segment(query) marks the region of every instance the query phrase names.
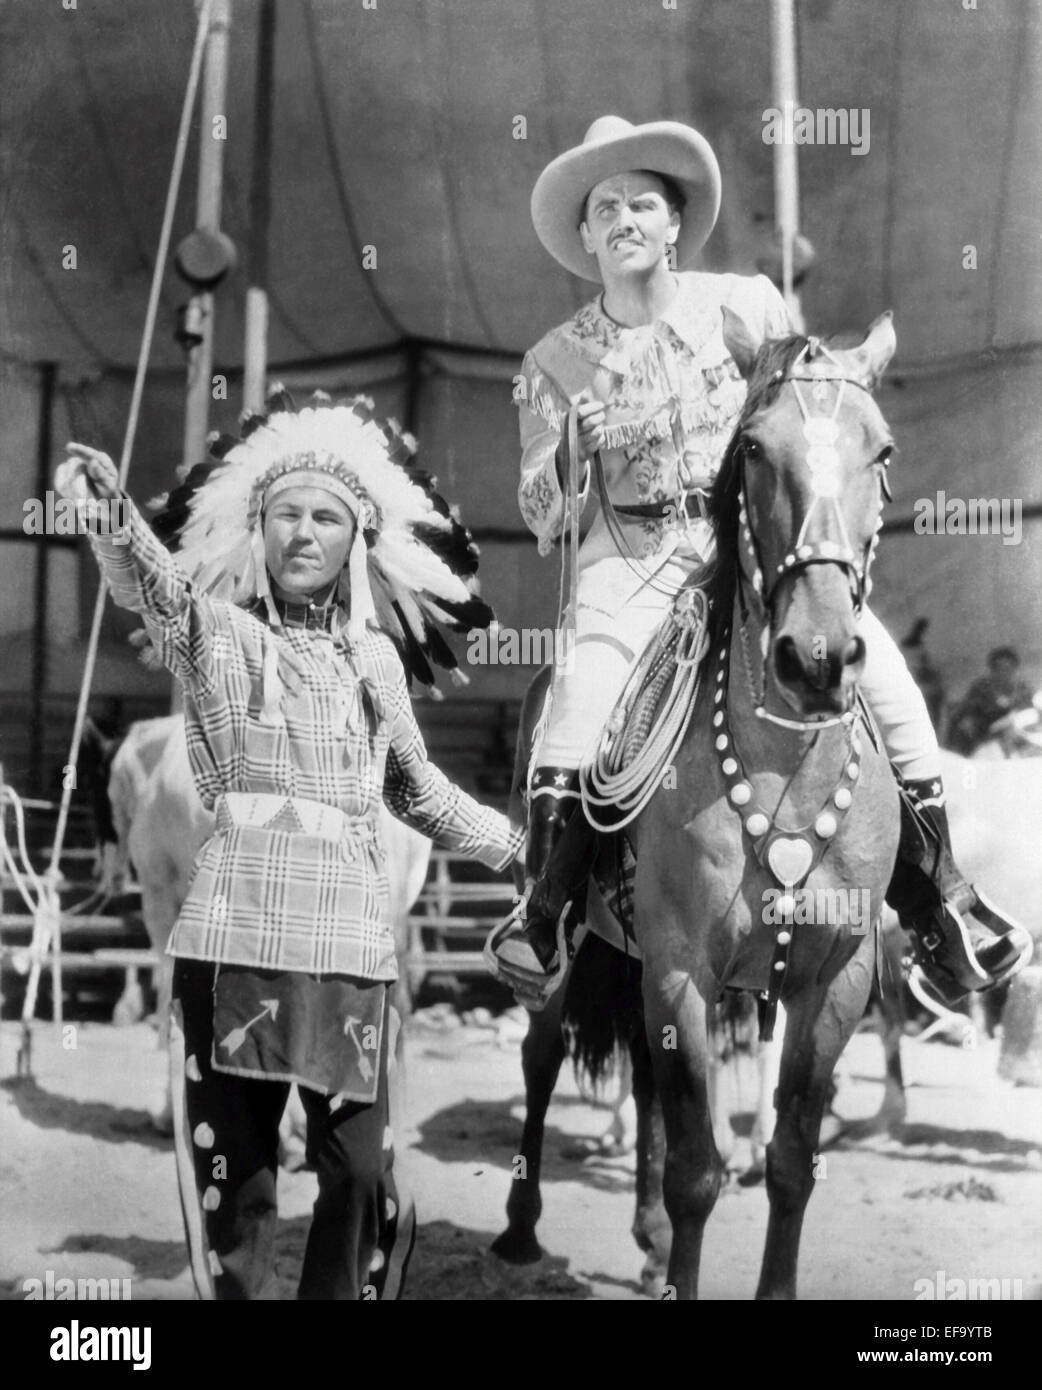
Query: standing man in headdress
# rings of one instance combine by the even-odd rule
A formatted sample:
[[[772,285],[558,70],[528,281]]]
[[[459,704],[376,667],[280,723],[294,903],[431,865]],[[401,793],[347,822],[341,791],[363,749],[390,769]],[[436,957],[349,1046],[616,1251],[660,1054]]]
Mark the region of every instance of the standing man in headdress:
[[[170,499],[156,529],[180,542],[178,559],[166,550],[128,498],[124,530],[91,541],[116,602],[141,614],[154,644],[183,687],[189,759],[202,802],[216,813],[216,831],[202,848],[168,949],[175,958],[170,1055],[178,1174],[193,1276],[200,1298],[274,1298],[278,1127],[292,1082],[298,1083],[307,1118],[307,1149],[320,1185],[304,1257],[298,1297],[310,1299],[390,1298],[399,1293],[414,1235],[415,1214],[394,1179],[387,1081],[398,1021],[387,996],[397,974],[385,854],[377,826],[380,803],[435,842],[501,870],[515,858],[523,840],[502,815],[473,801],[429,762],[410,704],[401,650],[414,673],[429,681],[428,656],[454,661],[432,624],[440,620],[465,629],[488,624],[492,612],[472,594],[477,551],[424,478],[394,461],[408,456],[405,439],[374,421],[364,403],[293,410],[283,407],[251,424],[247,438],[219,440],[219,463],[198,466]],[[76,500],[121,497],[116,468],[105,454],[72,444],[55,487]]]
[[[509,918],[490,935],[485,956],[530,1006],[539,1008],[564,975],[566,907],[587,873],[593,836],[572,831],[557,856],[553,852],[580,802],[578,768],[590,757],[632,667],[671,608],[677,590],[706,574],[714,556],[714,535],[706,507],[708,493],[742,409],[747,388],[723,340],[723,307],[740,316],[755,341],[787,336],[792,330],[784,301],[768,278],[698,272],[691,268],[714,226],[722,199],[719,167],[709,143],[693,128],[672,121],[634,125],[607,115],[591,124],[581,145],[554,159],[537,179],[530,204],[536,233],[551,256],[568,271],[602,286],[595,298],[539,341],[523,360],[520,408],[522,516],[547,554],[598,490],[606,490],[623,536],[617,544],[598,495],[597,512],[576,557],[577,581],[564,621],[575,630],[567,661],[556,668],[529,769],[526,893]],[[1020,967],[1031,953],[1030,937],[982,900],[952,862],[936,737],[920,693],[894,641],[866,606],[860,620],[867,651],[862,685],[888,750],[925,825],[929,845],[907,876],[900,911],[903,924],[916,930],[922,964],[950,997],[990,986]],[[998,937],[972,920],[975,911],[1007,932]]]

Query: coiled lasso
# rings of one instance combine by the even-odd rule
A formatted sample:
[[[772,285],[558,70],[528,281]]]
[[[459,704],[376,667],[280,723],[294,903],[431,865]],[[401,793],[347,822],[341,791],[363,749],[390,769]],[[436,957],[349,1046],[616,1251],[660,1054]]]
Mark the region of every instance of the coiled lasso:
[[[692,586],[682,591],[667,622],[634,666],[617,704],[605,726],[592,761],[580,768],[580,788],[583,810],[591,826],[607,834],[629,825],[647,806],[682,744],[695,708],[708,641],[708,604],[703,590]],[[595,818],[594,807],[615,806],[623,817],[603,825]],[[637,708],[636,719],[626,717]]]

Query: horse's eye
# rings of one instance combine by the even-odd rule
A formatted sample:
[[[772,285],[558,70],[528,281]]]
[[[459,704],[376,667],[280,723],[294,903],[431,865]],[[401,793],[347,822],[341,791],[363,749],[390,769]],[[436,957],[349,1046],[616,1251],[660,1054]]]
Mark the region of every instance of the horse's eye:
[[[891,443],[882,448],[876,457],[875,464],[882,467],[882,471],[879,475],[880,486],[883,497],[888,502],[894,500],[889,480],[888,468],[895,449]]]
[[[747,436],[743,436],[742,443],[743,454],[748,461],[757,461],[763,458],[763,452],[759,443],[754,438]]]

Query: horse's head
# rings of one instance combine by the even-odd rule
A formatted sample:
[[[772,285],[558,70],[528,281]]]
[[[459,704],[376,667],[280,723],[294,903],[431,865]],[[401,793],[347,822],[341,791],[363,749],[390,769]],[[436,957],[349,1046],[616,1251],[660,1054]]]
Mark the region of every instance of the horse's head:
[[[767,676],[783,700],[804,719],[838,714],[850,709],[866,653],[855,622],[866,594],[869,567],[881,522],[882,496],[887,493],[886,468],[893,446],[890,431],[871,393],[893,353],[896,341],[889,312],[873,322],[860,345],[846,349],[812,338],[796,337],[760,344],[742,320],[725,308],[724,341],[749,385],[746,405],[728,455],[736,557],[744,600],[761,615],[764,637],[763,655]]]

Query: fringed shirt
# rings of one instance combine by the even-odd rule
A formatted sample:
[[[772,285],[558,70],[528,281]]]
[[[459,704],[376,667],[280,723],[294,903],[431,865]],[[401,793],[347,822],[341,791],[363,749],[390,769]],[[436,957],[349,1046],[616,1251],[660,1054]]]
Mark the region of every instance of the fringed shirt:
[[[523,519],[538,538],[540,554],[547,554],[561,533],[565,506],[555,455],[564,433],[570,401],[585,389],[606,403],[605,446],[602,453],[609,496],[615,505],[677,502],[675,517],[684,515],[684,493],[710,487],[742,408],[747,388],[723,342],[721,309],[726,303],[763,337],[777,337],[792,331],[785,303],[768,278],[704,273],[678,273],[678,293],[667,311],[652,324],[627,329],[603,311],[600,296],[546,336],[525,356],[518,390],[522,453],[519,501]],[[666,519],[626,519],[624,525],[632,551],[650,568],[666,561],[678,544],[678,528]],[[617,552],[599,510],[579,552],[580,569]],[[708,559],[713,539],[708,523],[697,521],[688,536]],[[588,479],[580,501],[584,506],[589,492]]]

